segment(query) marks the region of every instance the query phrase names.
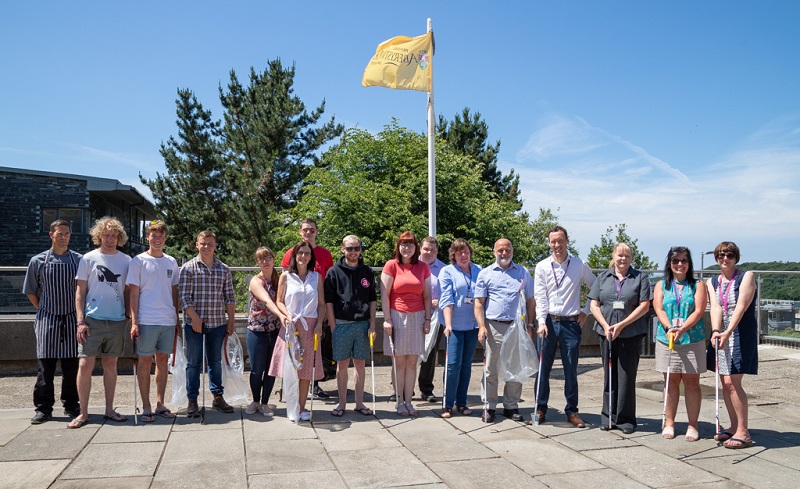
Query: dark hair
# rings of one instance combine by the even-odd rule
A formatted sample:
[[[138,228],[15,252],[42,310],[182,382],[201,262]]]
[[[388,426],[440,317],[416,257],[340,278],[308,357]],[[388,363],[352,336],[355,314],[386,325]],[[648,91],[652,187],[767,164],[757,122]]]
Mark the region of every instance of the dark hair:
[[[65,220],[61,219],[58,219],[53,221],[50,225],[50,232],[56,233],[55,232],[57,227],[62,226],[67,226],[70,230],[71,231],[71,226],[69,222]]]
[[[724,241],[717,245],[714,251],[714,256],[717,261],[720,253],[734,253],[735,263],[738,263],[740,259],[740,251],[738,247],[735,243],[728,241]]]
[[[465,248],[470,250],[470,255],[474,254],[473,253],[473,249],[465,239],[461,238],[458,238],[454,240],[449,249],[449,259],[452,264],[456,264],[456,254],[464,250]]]
[[[421,240],[420,246],[424,246],[426,244],[430,244],[434,246],[437,250],[438,252],[439,246],[438,240],[435,237],[431,236],[427,236]]]
[[[565,228],[559,225],[554,225],[548,232],[548,241],[549,239],[549,234],[559,232],[563,232],[566,241],[569,241],[568,234]]]
[[[400,243],[413,243],[415,247],[414,255],[412,255],[410,263],[413,264],[417,264],[418,262],[420,252],[419,248],[419,244],[414,234],[410,231],[405,231],[398,237],[395,248],[393,253],[392,258],[398,261],[398,263],[402,263],[402,258],[399,252]]]
[[[309,224],[313,225],[316,230],[318,227],[316,221],[312,218],[305,218],[300,222],[300,226],[298,227],[302,227],[303,224]]]
[[[313,248],[308,242],[300,241],[292,248],[291,253],[289,264],[287,270],[292,273],[297,273],[297,266],[296,257],[299,249],[304,246],[307,246],[311,252],[310,259],[308,266],[308,270],[310,271],[314,270],[316,262]]]
[[[665,287],[670,288],[674,279],[673,273],[671,267],[671,260],[680,254],[687,254],[688,266],[686,277],[688,283],[693,289],[696,281],[694,275],[693,266],[693,262],[690,250],[686,247],[682,246],[671,247],[666,257],[666,261],[664,271]]]

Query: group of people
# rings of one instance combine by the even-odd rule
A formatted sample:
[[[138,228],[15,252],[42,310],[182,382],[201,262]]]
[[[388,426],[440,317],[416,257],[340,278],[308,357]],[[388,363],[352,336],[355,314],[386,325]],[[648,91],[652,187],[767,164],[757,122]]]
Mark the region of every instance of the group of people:
[[[631,267],[632,253],[627,243],[617,243],[608,269],[595,277],[588,265],[568,252],[568,231],[557,225],[547,233],[551,255],[536,264],[534,275],[513,260],[514,248],[509,239],[499,238],[493,246],[494,262],[483,269],[472,261],[472,247],[465,239],[455,239],[449,249],[449,266],[438,260],[438,241],[430,236],[420,241],[408,230],[398,237],[391,259],[384,264],[379,281],[384,314],[384,353],[392,355],[395,410],[400,417],[420,415],[412,403],[416,378],[423,400],[434,402],[433,375],[439,342],[444,338],[447,355],[442,418],[473,414],[466,399],[477,342],[484,344],[483,421],[493,423],[497,411],[502,367],[500,349],[522,306],[526,329],[540,354],[535,410],[529,423],[544,424],[548,412],[551,372],[558,346],[562,354],[566,420],[578,429],[586,426],[578,410],[578,362],[583,323],[592,312],[605,370],[601,429],[633,433],[637,427],[635,385],[642,339],[648,334],[646,315],[652,302],[658,321],[656,336],[656,369],[665,375],[665,419],[662,436],[673,439],[680,384],[684,384],[688,423],[685,440],[697,441],[700,400],[699,376],[708,369],[718,370],[731,425],[714,436],[730,449],[753,445],[747,426],[747,397],[742,387],[742,375],[757,373],[757,341],[753,273],[738,271],[739,250],[733,242],[721,242],[713,252],[722,272],[706,282],[695,280],[690,250],[673,246],[667,256],[663,277],[652,293],[647,275]],[[102,357],[106,420],[122,422],[127,419],[113,408],[117,358],[122,354],[128,319],[138,361],[138,381],[143,402],[142,421],[151,423],[156,416],[175,417],[164,402],[169,357],[182,330],[187,348],[187,416],[199,416],[200,370],[207,368],[213,408],[226,412],[234,411],[222,396],[221,349],[225,337],[234,333],[235,300],[230,269],[215,256],[216,236],[207,230],[197,236],[198,255],[180,268],[163,250],[168,231],[164,221],[151,221],[146,230],[149,249],[132,259],[117,250],[128,240],[120,221],[106,216],[95,223],[90,232],[97,249],[83,256],[68,249],[71,229],[66,221],[54,221],[49,229],[53,247],[31,259],[23,290],[37,309],[35,325],[39,371],[34,391],[35,425],[52,417],[56,363],[60,358],[63,377],[61,399],[73,429],[87,423],[91,376],[96,357]],[[248,414],[274,415],[269,399],[276,377],[285,376],[287,343],[296,342],[306,359],[296,367],[299,422],[311,419],[305,405],[312,382],[324,379],[318,340],[324,321],[330,327],[339,401],[331,415],[342,416],[347,408],[348,367],[352,359],[355,372],[355,411],[366,416],[374,414],[364,403],[365,362],[370,358],[376,330],[377,288],[374,273],[363,261],[361,239],[351,234],[342,239],[341,256],[334,264],[331,252],[316,244],[317,224],[308,218],[299,227],[302,240],[286,252],[278,275],[273,251],[263,246],[254,253],[260,272],[249,281],[247,345],[251,368],[249,377],[253,400],[244,410]],[[523,422],[519,409],[522,383],[504,382],[502,415]],[[156,407],[150,403],[150,369],[155,357]],[[712,337],[707,338],[702,316],[710,300]],[[581,286],[589,288],[587,304],[581,305]]]

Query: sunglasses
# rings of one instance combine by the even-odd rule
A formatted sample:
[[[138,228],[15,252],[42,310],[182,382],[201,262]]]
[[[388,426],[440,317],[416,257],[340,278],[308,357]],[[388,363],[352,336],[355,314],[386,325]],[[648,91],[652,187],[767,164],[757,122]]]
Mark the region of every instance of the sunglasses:
[[[675,265],[682,264],[688,264],[689,262],[690,261],[686,258],[674,258],[671,260],[671,264]]]
[[[348,252],[354,252],[361,251],[361,246],[346,246],[345,249]]]
[[[729,259],[733,259],[735,258],[735,254],[730,252],[721,252],[716,256],[717,260],[723,259],[725,258]]]
[[[158,226],[165,225],[165,222],[162,220],[153,220],[149,222],[149,226]]]

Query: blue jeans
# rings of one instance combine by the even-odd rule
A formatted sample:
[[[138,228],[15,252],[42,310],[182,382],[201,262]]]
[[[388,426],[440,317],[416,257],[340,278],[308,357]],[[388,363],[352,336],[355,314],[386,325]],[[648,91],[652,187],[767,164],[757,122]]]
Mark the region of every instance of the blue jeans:
[[[550,374],[555,359],[556,349],[560,342],[561,357],[565,380],[565,390],[566,405],[564,409],[565,414],[569,415],[578,412],[578,387],[577,370],[581,337],[581,327],[577,321],[553,321],[548,314],[546,321],[548,332],[547,337],[541,340],[542,346],[541,384],[538,388],[537,410],[547,413],[550,390]]]
[[[467,394],[471,376],[471,365],[478,339],[478,329],[467,331],[459,331],[453,330],[451,335],[447,342],[447,382],[445,400],[445,407],[450,408],[454,406],[467,406]]]
[[[279,331],[277,330],[270,332],[257,332],[248,329],[246,335],[246,341],[250,365],[250,372],[249,381],[254,403],[257,402],[264,404],[268,403],[270,394],[274,385],[275,377],[268,375],[268,368],[272,357]]]
[[[194,332],[191,325],[184,324],[184,332],[187,348],[187,361],[186,378],[187,398],[191,401],[197,401],[200,385],[200,375],[202,368],[203,334]],[[223,394],[221,361],[222,355],[221,351],[224,339],[227,334],[225,325],[217,327],[204,328],[205,333],[207,370],[209,374],[209,387],[212,394]]]

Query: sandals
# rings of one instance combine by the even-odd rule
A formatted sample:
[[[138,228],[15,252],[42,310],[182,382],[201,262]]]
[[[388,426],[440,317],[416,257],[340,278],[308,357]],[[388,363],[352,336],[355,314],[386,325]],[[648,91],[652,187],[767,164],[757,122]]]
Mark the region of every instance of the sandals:
[[[113,413],[109,415],[109,414],[104,415],[104,419],[107,420],[115,422],[120,423],[126,422],[128,419],[127,417],[116,412],[113,412]]]
[[[366,407],[362,407],[360,408],[356,408],[355,411],[365,416],[369,416],[373,415],[373,411]]]
[[[170,411],[167,407],[163,406],[157,408],[154,414],[157,416],[159,416],[163,417],[167,419],[172,419],[176,418],[176,415]]]
[[[452,414],[452,409],[450,408],[443,408],[441,413],[440,416],[442,418],[446,419],[451,418]]]
[[[675,435],[674,430],[674,426],[667,426],[663,428],[662,433],[662,437],[666,439],[674,439]],[[687,435],[688,437],[688,433],[687,431]]]
[[[155,419],[156,415],[154,413],[150,412],[143,412],[140,417],[141,421],[147,423],[151,423],[155,421]]]
[[[341,417],[344,415],[345,411],[345,409],[341,409],[337,408],[332,410],[331,414],[336,417]]]
[[[699,440],[699,432],[694,428],[690,426],[687,429],[685,437],[685,441],[690,442],[694,442],[698,440]]]
[[[397,414],[404,417],[408,417],[410,414],[406,406],[406,403],[398,403],[397,408]]]
[[[743,439],[731,437],[723,443],[723,447],[730,449],[740,449],[752,447],[754,443],[752,439]]]
[[[466,406],[457,406],[456,409],[461,415],[465,416],[469,416],[472,414],[472,410],[470,409]]]
[[[87,418],[85,419],[75,418],[69,422],[67,426],[68,429],[75,429],[83,427],[84,425],[88,423],[89,419]]]
[[[406,403],[405,403],[407,408],[408,414],[413,417],[417,417],[420,413],[414,408],[410,402]]]
[[[734,434],[726,430],[724,430],[714,435],[714,440],[720,442],[724,442],[728,440],[733,437]]]

